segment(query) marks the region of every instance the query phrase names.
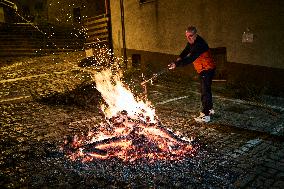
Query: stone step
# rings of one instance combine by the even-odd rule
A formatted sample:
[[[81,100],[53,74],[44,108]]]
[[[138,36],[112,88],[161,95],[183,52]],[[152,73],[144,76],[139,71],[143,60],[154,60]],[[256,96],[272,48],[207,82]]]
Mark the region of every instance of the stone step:
[[[37,56],[47,54],[62,52],[71,52],[75,50],[73,49],[47,49],[43,50],[35,49],[11,49],[7,49],[4,51],[0,51],[0,57],[24,56]]]
[[[36,44],[41,43],[44,41],[39,39],[37,40],[32,40],[24,39],[26,40],[21,39],[23,40],[0,40],[0,46],[12,45],[25,44]]]
[[[17,34],[5,34],[1,35],[0,33],[0,39],[15,38],[28,38],[32,37],[37,38],[42,38],[46,37],[46,38],[49,36],[45,36],[42,34],[24,34],[21,33]]]
[[[62,36],[68,35],[71,36],[75,36],[75,33],[78,36],[82,35],[77,31],[71,30],[67,31],[61,30],[41,30],[39,31],[35,29],[33,30],[26,30],[23,28],[16,30],[7,30],[9,29],[2,30],[0,28],[0,35],[32,35],[30,34],[37,35],[44,35],[51,36],[49,35]]]
[[[42,33],[32,26],[31,25],[19,24],[5,25],[0,25],[0,56],[23,56],[36,55],[44,53],[48,53],[56,51],[68,51],[76,49],[82,49],[84,45],[85,39],[80,35],[75,35],[78,31],[73,30],[72,28],[50,27],[40,27],[40,31],[46,31],[46,35]]]
[[[48,42],[53,43],[51,42],[58,43],[83,43],[86,41],[82,39],[73,39],[57,38],[46,39],[42,38],[30,38],[14,39],[8,38],[6,39],[0,39],[0,46],[3,42],[3,44],[14,44],[19,42],[26,43],[32,43],[37,42],[35,43],[42,42]]]
[[[84,46],[82,44],[72,43],[49,43],[43,44],[45,43],[34,44],[30,44],[20,43],[18,44],[13,44],[7,45],[9,44],[4,45],[0,45],[0,49],[11,48],[11,49],[19,47],[29,48],[34,47],[38,48],[47,47],[55,48],[56,47],[63,47],[76,48],[80,48]]]
[[[44,48],[44,46],[39,45],[35,44],[32,44],[28,45],[0,45],[0,50],[11,49],[18,49],[25,48],[29,49],[38,48],[36,49],[40,48]]]
[[[57,48],[63,49],[61,48],[68,49],[81,49],[84,47],[77,44],[64,44],[52,45],[31,44],[29,45],[6,45],[4,46],[0,45],[0,49],[1,51],[5,51],[21,49],[59,49]]]
[[[42,34],[0,34],[0,39],[5,39],[9,38],[16,39],[27,38],[31,37],[36,38],[64,38],[69,39],[84,38],[82,37],[78,37],[74,35],[68,35],[70,34],[62,35],[49,35],[51,36],[46,35],[46,36]]]

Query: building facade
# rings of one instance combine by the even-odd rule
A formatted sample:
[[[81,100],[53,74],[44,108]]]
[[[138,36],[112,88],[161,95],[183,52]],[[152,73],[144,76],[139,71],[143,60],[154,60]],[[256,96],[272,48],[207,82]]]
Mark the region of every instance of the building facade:
[[[209,45],[218,54],[222,54],[222,64],[217,65],[220,70],[223,66],[230,78],[252,78],[252,80],[265,82],[272,85],[284,86],[284,82],[282,76],[284,73],[284,33],[284,1],[280,0],[241,0],[177,0],[175,1],[169,0],[56,0],[9,0],[17,5],[19,13],[28,20],[35,23],[46,23],[55,24],[60,26],[69,25],[69,26],[82,24],[82,21],[88,18],[103,14],[111,14],[110,24],[108,26],[111,33],[112,43],[113,49],[116,55],[131,58],[133,63],[140,63],[145,66],[157,67],[159,69],[167,65],[170,61],[174,60],[184,47],[186,43],[184,32],[188,25],[195,25],[198,29],[198,33],[205,38]],[[15,19],[11,18],[11,14],[4,12],[6,11],[0,3],[0,22],[7,21],[15,22]],[[95,30],[91,33],[98,33],[99,31]],[[2,2],[8,0],[0,0]]]
[[[280,0],[248,0],[244,1],[234,0],[179,0],[175,1],[169,0],[111,0],[112,28],[112,34],[114,50],[118,54],[123,54],[122,50],[125,46],[128,57],[141,55],[141,61],[147,61],[156,63],[160,62],[161,66],[165,66],[178,55],[185,46],[186,40],[184,34],[188,25],[195,25],[198,29],[198,33],[206,39],[210,47],[214,49],[225,48],[226,70],[229,79],[239,80],[244,79],[273,86],[284,91],[284,80],[282,76],[284,72],[284,1]]]
[[[230,1],[226,0],[180,0],[176,1],[168,0],[158,0],[142,1],[143,3],[137,0],[124,0],[124,16],[126,45],[127,49],[131,49],[177,55],[183,49],[185,42],[184,31],[188,25],[195,25],[198,29],[199,34],[204,37],[212,48],[221,47],[226,47],[227,51],[227,58],[229,62],[234,62],[253,65],[257,65],[284,69],[284,48],[282,44],[284,43],[284,13],[284,2],[280,0],[276,0],[272,2],[269,0],[250,0],[244,1],[234,0]],[[122,41],[120,14],[121,10],[120,1],[116,0],[111,0],[112,22],[112,26],[114,45],[117,49],[121,48]]]

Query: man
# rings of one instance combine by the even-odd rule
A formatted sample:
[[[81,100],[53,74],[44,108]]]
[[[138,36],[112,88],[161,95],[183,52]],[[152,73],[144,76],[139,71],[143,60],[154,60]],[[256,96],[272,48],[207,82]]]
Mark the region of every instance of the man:
[[[181,53],[175,62],[168,65],[170,69],[175,69],[176,67],[183,66],[193,63],[195,69],[200,77],[200,87],[202,107],[202,111],[198,117],[194,118],[196,121],[201,123],[204,122],[206,123],[210,121],[210,115],[214,114],[212,98],[211,87],[213,77],[215,72],[216,66],[211,55],[209,47],[205,40],[197,34],[197,29],[193,26],[189,26],[185,33],[187,40],[188,41],[185,48]]]

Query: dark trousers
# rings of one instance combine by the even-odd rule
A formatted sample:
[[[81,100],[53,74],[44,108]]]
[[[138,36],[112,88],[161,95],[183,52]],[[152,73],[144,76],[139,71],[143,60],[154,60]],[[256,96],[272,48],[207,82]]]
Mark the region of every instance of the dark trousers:
[[[209,115],[209,110],[213,108],[212,95],[211,89],[212,81],[213,77],[215,73],[215,70],[205,70],[207,71],[202,71],[200,74],[200,87],[201,97],[202,107],[202,111],[205,115]]]

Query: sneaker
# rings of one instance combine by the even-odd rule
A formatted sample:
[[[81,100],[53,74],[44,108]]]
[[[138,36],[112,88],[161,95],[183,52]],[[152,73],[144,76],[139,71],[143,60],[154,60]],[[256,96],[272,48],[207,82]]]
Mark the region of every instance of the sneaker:
[[[209,115],[214,115],[215,113],[214,109],[210,109],[209,111]]]
[[[201,114],[197,117],[204,117],[206,115],[202,112],[199,113]]]
[[[203,123],[208,123],[210,120],[210,116],[205,116],[205,114],[204,113],[200,113],[200,116],[195,118],[194,118],[196,122]]]

